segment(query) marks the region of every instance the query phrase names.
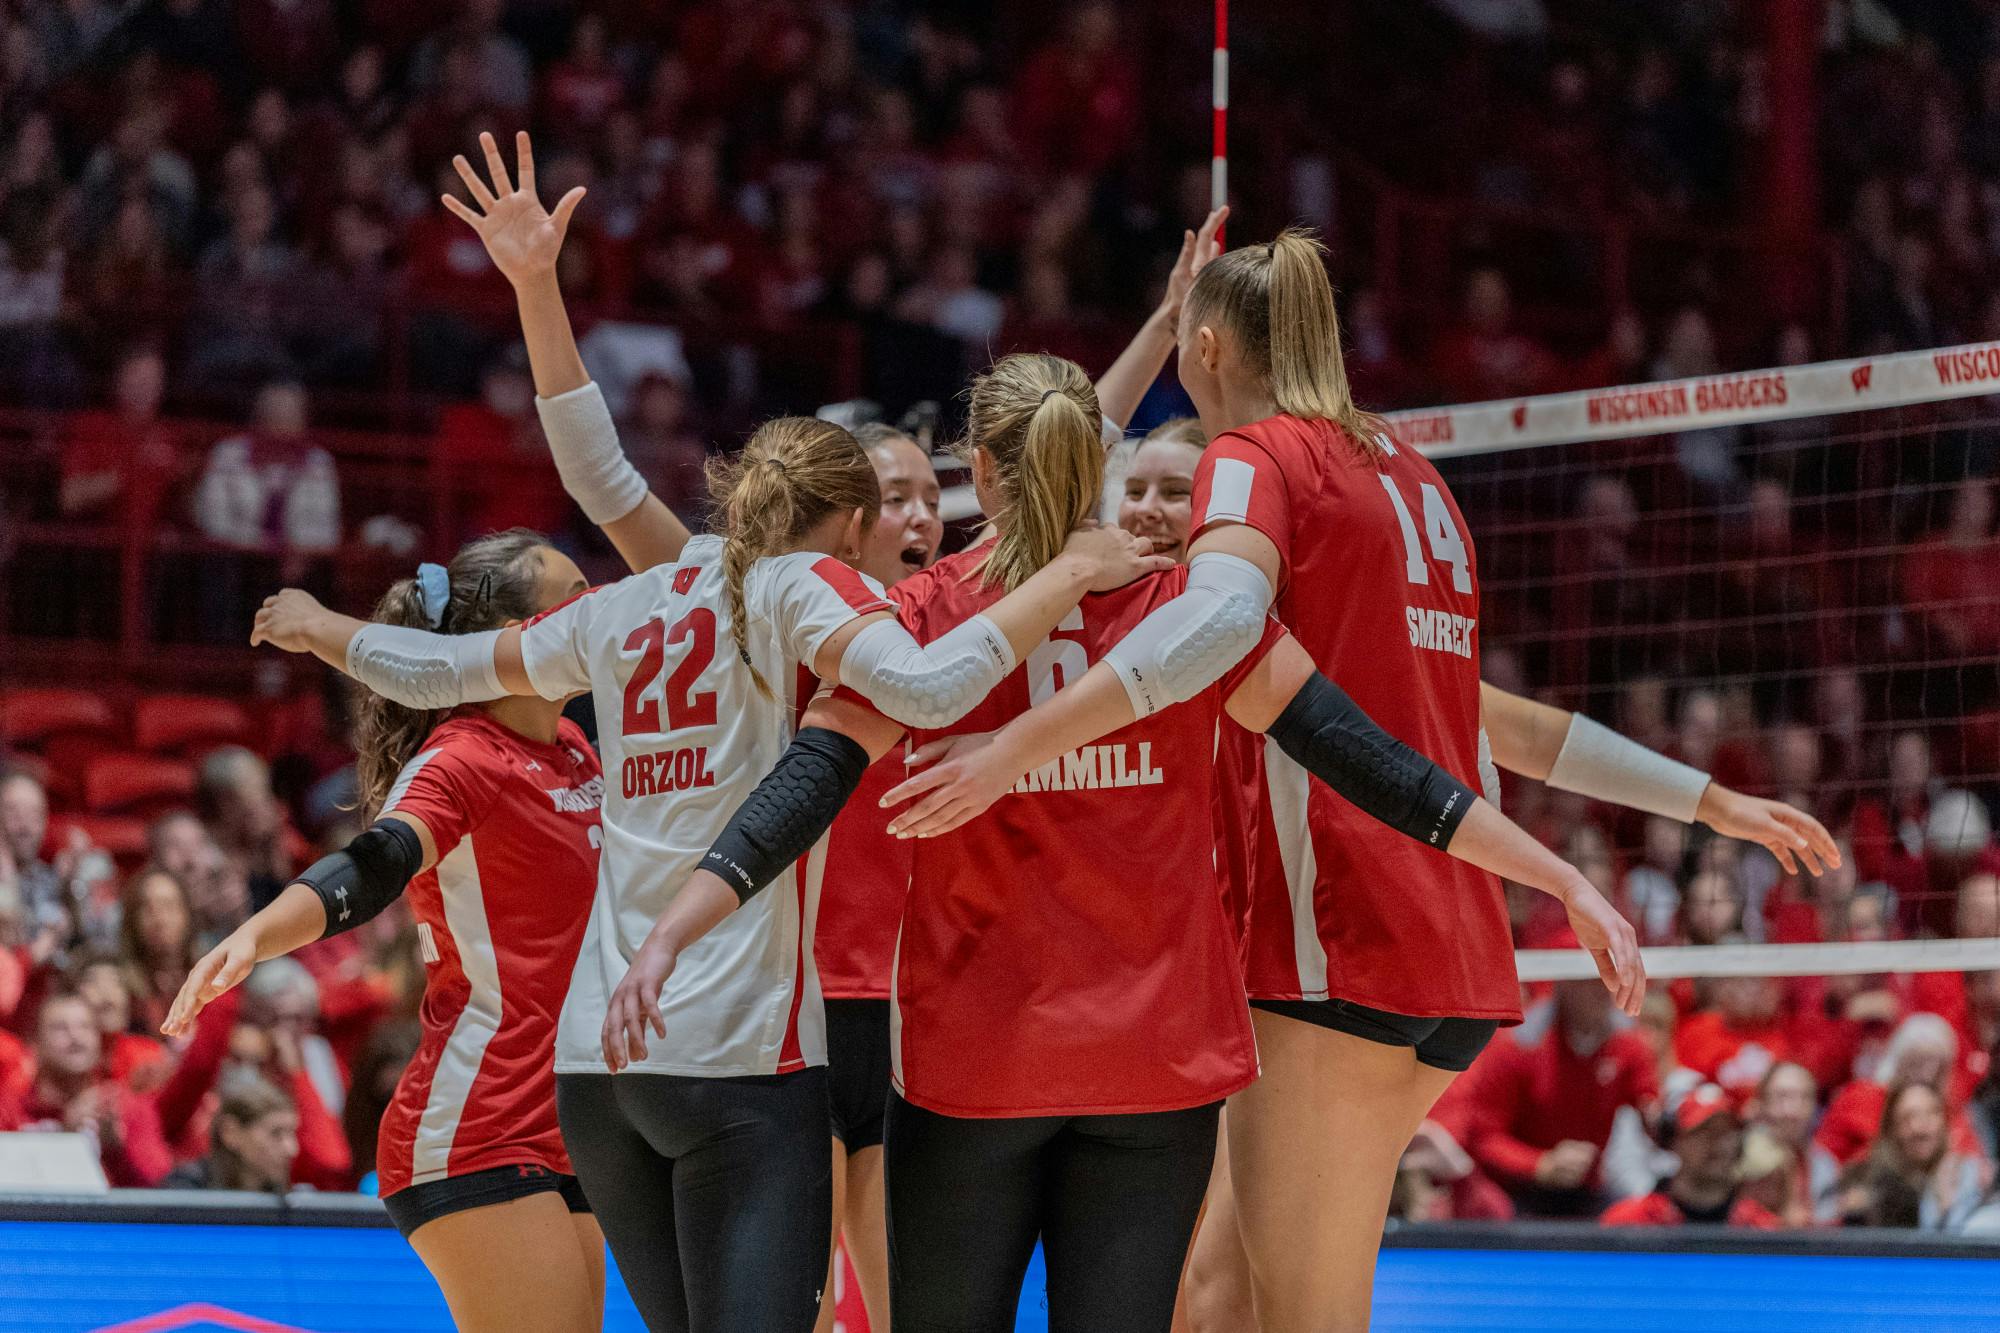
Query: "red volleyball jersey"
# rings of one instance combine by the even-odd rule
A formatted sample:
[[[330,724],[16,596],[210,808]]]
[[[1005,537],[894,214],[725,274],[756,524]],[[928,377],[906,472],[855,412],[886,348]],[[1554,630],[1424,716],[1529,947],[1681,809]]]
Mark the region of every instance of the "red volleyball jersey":
[[[899,745],[865,771],[861,782],[806,863],[809,892],[819,897],[813,948],[823,997],[829,999],[888,999],[897,938],[910,876],[914,843],[889,836],[886,828],[893,814],[880,808],[880,798],[908,775],[904,747]]]
[[[1224,1098],[1255,1078],[1256,1061],[1234,938],[1218,885],[1212,815],[1217,786],[1216,749],[1223,701],[1283,632],[1272,622],[1259,649],[1200,698],[1122,729],[1026,775],[988,812],[946,836],[916,842],[896,964],[892,1044],[894,1083],[905,1099],[939,1113],[970,1117],[1128,1113],[1180,1109]],[[1145,616],[1185,588],[1186,570],[1176,569],[1085,600],[977,708],[948,730],[913,737],[993,731],[1077,678]],[[898,587],[904,620],[921,641],[929,641],[1000,600],[1003,591],[972,577],[980,553],[969,551]]]
[[[1383,436],[1384,456],[1367,456],[1334,424],[1279,415],[1217,437],[1198,466],[1193,503],[1198,533],[1223,523],[1246,523],[1272,540],[1284,560],[1275,612],[1326,675],[1342,686],[1381,726],[1477,791],[1479,593],[1473,548],[1450,491],[1427,459]],[[1391,830],[1354,808],[1272,746],[1265,749],[1266,792],[1252,864],[1246,979],[1251,996],[1278,999],[1340,998],[1401,1014],[1520,1020],[1509,920],[1498,878]]]
[[[415,816],[430,830],[440,859],[408,887],[427,979],[421,1011],[422,1037],[381,1124],[378,1157],[380,1193],[503,1165],[536,1164],[561,1173],[572,1172],[557,1125],[553,1060],[556,1021],[566,995],[596,888],[603,784],[598,761],[581,731],[565,719],[553,745],[522,738],[477,710],[465,710],[438,726],[404,770],[383,809]]]

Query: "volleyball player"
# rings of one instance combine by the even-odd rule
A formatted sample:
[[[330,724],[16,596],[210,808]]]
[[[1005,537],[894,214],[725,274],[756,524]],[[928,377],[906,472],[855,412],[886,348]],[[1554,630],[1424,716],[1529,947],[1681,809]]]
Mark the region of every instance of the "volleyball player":
[[[905,784],[920,800],[892,827],[925,835],[953,826],[1009,790],[1025,769],[1202,692],[1258,643],[1271,604],[1317,663],[1393,734],[1458,776],[1478,771],[1477,586],[1463,523],[1435,469],[1354,406],[1345,381],[1332,298],[1316,243],[1295,232],[1220,257],[1204,267],[1181,310],[1180,375],[1212,440],[1197,473],[1188,589],[1128,634],[1085,679],[999,735]],[[1229,1117],[1230,1163],[1260,1321],[1270,1328],[1365,1328],[1376,1252],[1397,1159],[1431,1104],[1501,1024],[1520,1018],[1508,923],[1498,879],[1385,831],[1290,767],[1267,766],[1268,818],[1258,818],[1246,966],[1264,1078],[1236,1098]],[[1606,946],[1628,941],[1630,926],[1579,917],[1570,899],[1572,921],[1628,1013],[1640,1000],[1630,975],[1616,976]],[[1597,745],[1582,768],[1620,767],[1654,795],[1689,804],[1692,772],[1668,772]],[[1283,878],[1256,873],[1255,861],[1284,866]],[[1271,880],[1296,891],[1266,896]]]
[[[1139,444],[1119,507],[1119,523],[1129,531],[1153,540],[1155,550],[1184,559],[1191,529],[1194,480],[1207,440],[1197,420],[1181,419],[1161,424]],[[1253,1323],[1248,1270],[1237,1231],[1224,1135],[1187,1275],[1185,1294],[1190,1325],[1199,1330],[1234,1330]],[[1693,816],[1722,834],[1760,843],[1790,870],[1795,870],[1793,832],[1806,837],[1806,867],[1818,874],[1821,863],[1838,865],[1838,852],[1828,832],[1809,815],[1785,805],[1752,797],[1712,782],[1706,788]],[[1481,720],[1500,768],[1546,779],[1573,724],[1572,715],[1481,682]],[[1245,752],[1232,742],[1246,733],[1224,728],[1218,761],[1227,791],[1233,775],[1252,793],[1245,808],[1254,811],[1262,804],[1262,744]],[[1225,866],[1236,867],[1228,821],[1218,821],[1218,853]],[[1573,774],[1571,781],[1603,799],[1616,799],[1616,794]],[[1225,873],[1224,891],[1237,911],[1235,895],[1248,890]],[[1281,877],[1284,866],[1266,866]]]
[[[554,701],[518,697],[451,711],[411,708],[375,696],[363,705],[359,764],[363,807],[375,822],[341,851],[320,861],[196,963],[162,1029],[179,1036],[204,1006],[245,978],[254,964],[365,923],[408,888],[426,974],[421,1040],[380,1125],[377,1161],[385,1207],[438,1282],[459,1329],[589,1329],[602,1324],[604,1239],[583,1197],[558,1129],[551,1053],[557,1017],[596,885],[602,777],[589,743]],[[520,623],[576,594],[585,584],[574,563],[534,534],[516,530],[472,541],[445,568],[430,564],[392,587],[374,611],[377,621],[459,635]]]
[[[896,1085],[887,1138],[893,1306],[897,1328],[1010,1328],[1023,1269],[1038,1235],[1049,1253],[1052,1326],[1113,1330],[1164,1327],[1213,1152],[1218,1101],[1256,1073],[1233,938],[1217,889],[1209,821],[1215,729],[1223,702],[1249,726],[1270,726],[1308,762],[1395,826],[1549,888],[1573,886],[1612,924],[1616,915],[1571,871],[1441,772],[1366,726],[1273,624],[1264,631],[1273,652],[1177,721],[1172,713],[1043,770],[1005,820],[917,850],[897,959]],[[1096,399],[1080,369],[1056,357],[1014,356],[975,383],[972,416],[974,482],[1001,535],[898,586],[895,595],[922,638],[950,632],[1036,572],[1072,523],[1095,508],[1103,470]],[[811,847],[854,782],[787,751],[683,894],[754,891]],[[991,726],[1048,694],[1186,582],[1182,570],[1086,600],[1006,683],[953,729]],[[663,1026],[652,999],[673,968],[672,951],[647,942],[611,1001],[608,1041],[637,1045]],[[842,699],[820,699],[806,715],[813,732],[853,738],[853,766],[889,748],[903,728]],[[1620,945],[1620,966],[1637,967],[1630,931]]]

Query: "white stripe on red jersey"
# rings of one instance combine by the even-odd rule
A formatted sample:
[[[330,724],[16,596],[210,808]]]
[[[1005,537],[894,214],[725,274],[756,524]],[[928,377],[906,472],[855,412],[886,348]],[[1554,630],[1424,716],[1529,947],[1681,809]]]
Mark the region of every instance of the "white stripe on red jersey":
[[[563,721],[552,745],[507,730],[478,709],[466,709],[439,725],[400,776],[383,810],[416,818],[428,829],[441,859],[406,890],[426,971],[419,1044],[383,1117],[377,1161],[384,1195],[415,1184],[506,1165],[539,1165],[560,1173],[571,1170],[555,1116],[552,1058],[556,1023],[597,879],[600,770],[580,729]]]

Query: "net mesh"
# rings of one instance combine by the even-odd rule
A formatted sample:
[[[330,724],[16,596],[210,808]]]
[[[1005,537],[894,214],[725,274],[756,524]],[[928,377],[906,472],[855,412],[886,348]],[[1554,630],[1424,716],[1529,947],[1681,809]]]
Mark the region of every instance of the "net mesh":
[[[1508,813],[1555,845],[1613,896],[1652,946],[1681,946],[1648,959],[1656,976],[1954,970],[2000,966],[2000,860],[1989,837],[1991,802],[2000,791],[2000,559],[1990,478],[2000,429],[2000,400],[1962,398],[1742,423],[1726,409],[1695,415],[1683,430],[1554,442],[1536,437],[1530,413],[1512,444],[1435,452],[1479,545],[1484,673],[1493,684],[1588,713],[1641,741],[1712,772],[1719,782],[1809,810],[1840,837],[1848,864],[1818,881],[1785,875],[1764,851],[1510,778]],[[1529,977],[1588,974],[1588,960],[1529,951],[1521,959]],[[1520,895],[1521,942],[1533,944],[1553,907]],[[1475,407],[1409,419],[1449,439],[1436,423],[1492,413]],[[1656,400],[1661,386],[1637,386],[1621,402]]]

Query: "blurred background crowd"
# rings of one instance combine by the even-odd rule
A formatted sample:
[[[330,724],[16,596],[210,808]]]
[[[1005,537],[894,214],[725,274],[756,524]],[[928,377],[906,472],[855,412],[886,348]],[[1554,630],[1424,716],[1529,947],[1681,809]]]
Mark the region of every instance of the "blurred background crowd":
[[[1012,349],[1050,349],[1101,371],[1139,322],[1207,194],[1208,10],[1156,0],[1059,5],[743,0],[0,0],[0,986],[0,1129],[67,1128],[93,1135],[113,1184],[348,1189],[367,1176],[383,1100],[413,1045],[421,975],[404,913],[266,966],[179,1045],[154,1034],[189,962],[317,853],[353,833],[349,701],[324,675],[246,654],[247,608],[284,578],[357,610],[417,558],[498,526],[536,526],[604,574],[609,553],[563,498],[537,424],[507,285],[437,198],[479,130],[533,129],[544,196],[590,187],[562,261],[587,359],[655,491],[699,520],[701,462],[763,416],[847,399],[946,439],[967,372]],[[1271,0],[1238,29],[1232,134],[1236,237],[1306,220],[1330,240],[1357,389],[1383,409],[1694,375],[2000,337],[2000,8],[1986,0],[1361,0],[1340,7]],[[1819,882],[1786,875],[1763,853],[1518,783],[1507,804],[1663,943],[1830,942],[2000,935],[2000,607],[1991,402],[1491,456],[1446,468],[1480,545],[1489,679],[1594,714],[1738,787],[1799,803],[1840,832],[1848,864]],[[1628,1027],[1593,983],[1536,988],[1530,1022],[1498,1039],[1412,1147],[1397,1206],[1409,1218],[1532,1216],[2000,1230],[1986,1203],[2000,1146],[2000,976],[1944,973],[1673,983]],[[1561,945],[1559,925],[1521,900],[1521,944]],[[1168,370],[1134,426],[1185,410]]]

